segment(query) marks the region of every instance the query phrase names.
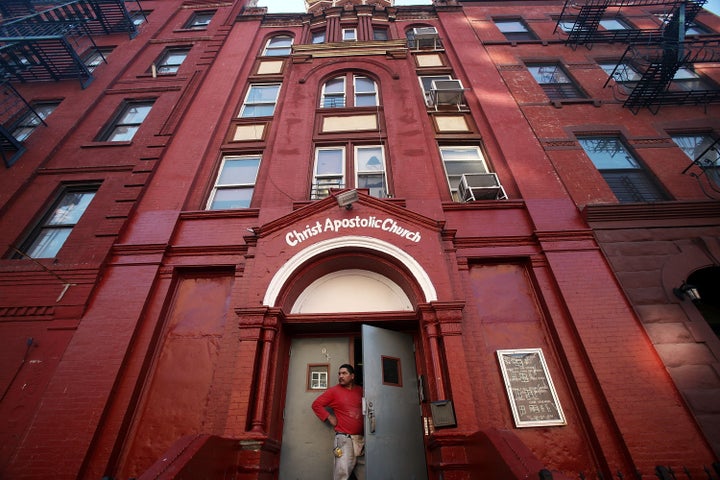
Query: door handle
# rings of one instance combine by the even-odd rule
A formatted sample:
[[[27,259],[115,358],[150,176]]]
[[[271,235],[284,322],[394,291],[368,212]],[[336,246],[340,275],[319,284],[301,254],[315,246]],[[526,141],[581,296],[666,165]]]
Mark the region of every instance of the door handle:
[[[367,408],[367,415],[369,422],[370,433],[374,433],[376,429],[376,422],[375,411],[373,403],[371,401],[367,403],[368,407]]]

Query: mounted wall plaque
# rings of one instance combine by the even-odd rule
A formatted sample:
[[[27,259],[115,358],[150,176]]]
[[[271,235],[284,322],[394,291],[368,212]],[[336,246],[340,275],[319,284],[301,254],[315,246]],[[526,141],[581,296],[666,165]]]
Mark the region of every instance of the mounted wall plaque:
[[[498,350],[497,354],[516,427],[527,427],[565,425],[566,421],[541,349],[530,349]]]

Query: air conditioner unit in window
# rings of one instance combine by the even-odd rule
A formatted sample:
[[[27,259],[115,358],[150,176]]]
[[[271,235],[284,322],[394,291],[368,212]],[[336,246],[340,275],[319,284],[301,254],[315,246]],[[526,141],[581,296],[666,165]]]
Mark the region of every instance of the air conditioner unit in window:
[[[460,80],[456,80],[436,80],[432,81],[430,92],[430,96],[431,104],[436,107],[440,105],[455,105],[459,106],[465,104],[464,95],[464,89]]]
[[[422,27],[418,28],[413,28],[413,35],[416,40],[425,40],[438,38],[438,30],[434,27]]]
[[[508,199],[504,189],[500,183],[496,173],[476,173],[474,174],[462,174],[460,182],[458,186],[458,192],[460,201],[465,202],[480,200],[489,200]]]

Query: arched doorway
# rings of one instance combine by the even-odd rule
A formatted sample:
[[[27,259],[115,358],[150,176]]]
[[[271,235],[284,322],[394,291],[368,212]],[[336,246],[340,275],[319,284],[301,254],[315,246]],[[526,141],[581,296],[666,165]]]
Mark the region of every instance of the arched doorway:
[[[401,264],[386,255],[361,249],[343,249],[326,252],[298,263],[292,272],[278,273],[285,278],[285,285],[278,293],[278,303],[289,311],[288,321],[292,326],[291,351],[287,372],[280,468],[280,480],[332,478],[332,451],[334,431],[315,417],[310,408],[312,401],[326,389],[335,384],[338,367],[344,363],[355,364],[364,392],[367,478],[378,478],[379,472],[387,476],[389,467],[397,472],[392,478],[427,479],[417,365],[418,347],[416,306],[423,292]],[[374,417],[372,424],[368,418],[369,411]],[[314,321],[314,314],[323,319]]]

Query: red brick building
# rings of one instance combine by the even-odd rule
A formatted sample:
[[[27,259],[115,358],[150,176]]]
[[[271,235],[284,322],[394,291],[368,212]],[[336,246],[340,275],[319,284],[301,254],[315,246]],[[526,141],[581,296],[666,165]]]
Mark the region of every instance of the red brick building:
[[[437,1],[431,6],[393,6],[391,1],[310,1],[307,14],[270,14],[251,2],[78,0],[59,6],[26,0],[2,3],[2,68],[0,230],[5,251],[0,263],[0,422],[0,475],[4,478],[326,478],[333,432],[311,415],[310,402],[332,383],[339,364],[354,363],[364,388],[367,478],[672,478],[716,478],[720,440],[718,306],[720,275],[720,179],[718,175],[720,20],[696,2]]]

